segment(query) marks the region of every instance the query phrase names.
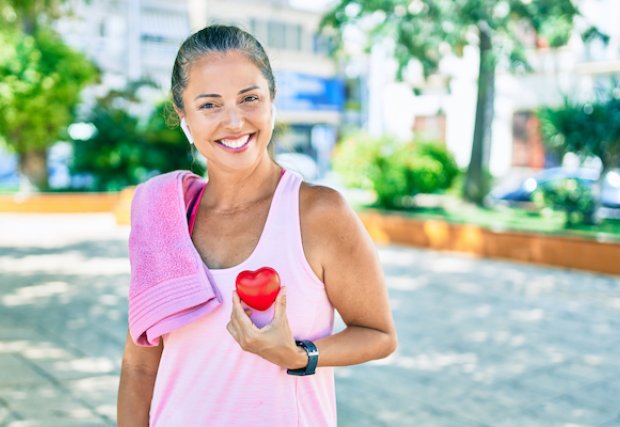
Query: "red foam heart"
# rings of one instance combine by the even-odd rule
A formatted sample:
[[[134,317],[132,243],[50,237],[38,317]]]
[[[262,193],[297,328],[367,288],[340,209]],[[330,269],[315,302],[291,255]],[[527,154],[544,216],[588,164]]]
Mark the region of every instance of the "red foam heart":
[[[263,267],[255,271],[246,270],[239,273],[236,279],[236,290],[241,300],[251,307],[261,311],[264,311],[272,305],[276,298],[280,289],[280,277],[275,269],[268,267]]]

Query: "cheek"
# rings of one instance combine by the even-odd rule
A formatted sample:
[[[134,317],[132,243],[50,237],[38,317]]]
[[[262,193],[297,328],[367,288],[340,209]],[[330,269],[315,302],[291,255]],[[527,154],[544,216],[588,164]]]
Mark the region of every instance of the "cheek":
[[[188,121],[190,121],[192,125],[192,133],[208,138],[209,134],[213,133],[216,129],[218,125],[219,121],[214,119],[213,117],[209,117],[199,114],[195,114],[188,117]]]
[[[271,114],[262,110],[258,111],[256,111],[251,113],[248,117],[249,118],[257,125],[259,125],[262,127],[269,127],[270,129],[271,121]]]

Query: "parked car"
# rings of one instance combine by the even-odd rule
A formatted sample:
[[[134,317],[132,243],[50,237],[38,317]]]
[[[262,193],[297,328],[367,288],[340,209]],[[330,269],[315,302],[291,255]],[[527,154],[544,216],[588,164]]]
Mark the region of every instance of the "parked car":
[[[574,179],[591,188],[599,179],[599,172],[595,170],[582,168],[572,169],[558,167],[543,170],[534,174],[523,177],[516,181],[501,184],[491,191],[486,200],[488,205],[506,205],[524,207],[533,207],[533,194],[537,189],[564,179]],[[600,189],[600,209],[596,216],[620,218],[620,169],[612,169],[607,172]]]
[[[611,218],[620,219],[620,168],[618,169],[613,169],[607,172],[601,188],[601,206],[598,213],[599,216],[605,218]]]

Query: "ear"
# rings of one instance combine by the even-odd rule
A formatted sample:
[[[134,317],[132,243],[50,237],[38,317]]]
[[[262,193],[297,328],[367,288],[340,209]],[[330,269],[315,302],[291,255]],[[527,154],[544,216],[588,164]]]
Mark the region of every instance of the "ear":
[[[178,108],[174,102],[172,102],[172,107],[173,105],[174,110],[179,118],[179,120],[182,120],[184,117],[184,112]]]

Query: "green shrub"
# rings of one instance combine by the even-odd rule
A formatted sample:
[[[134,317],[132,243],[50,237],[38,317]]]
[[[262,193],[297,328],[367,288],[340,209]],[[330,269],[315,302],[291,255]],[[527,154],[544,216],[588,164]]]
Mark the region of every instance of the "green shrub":
[[[334,167],[343,177],[347,185],[359,188],[374,190],[379,205],[387,208],[402,207],[406,198],[421,193],[432,193],[449,188],[459,171],[453,157],[442,144],[427,142],[410,142],[404,143],[387,136],[373,138],[363,134],[355,134],[344,139],[337,147],[334,158]]]
[[[432,193],[449,188],[459,174],[459,170],[454,158],[444,145],[438,143],[424,142],[423,143],[411,144],[413,151],[408,158],[411,165],[409,172],[411,182],[410,186],[416,190],[416,193]]]
[[[573,178],[568,178],[543,185],[535,192],[534,199],[538,204],[554,210],[564,212],[565,216],[565,226],[569,228],[581,224],[592,224],[594,221],[594,216],[596,204],[591,188],[578,180]]]
[[[391,144],[391,140],[387,137],[377,138],[373,138],[365,134],[359,133],[354,133],[345,138],[336,146],[333,158],[333,168],[340,173],[346,185],[355,188],[359,188],[368,190],[372,190],[372,182],[370,176],[376,173],[377,164],[374,160],[380,157],[380,153],[383,148]]]

